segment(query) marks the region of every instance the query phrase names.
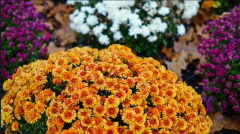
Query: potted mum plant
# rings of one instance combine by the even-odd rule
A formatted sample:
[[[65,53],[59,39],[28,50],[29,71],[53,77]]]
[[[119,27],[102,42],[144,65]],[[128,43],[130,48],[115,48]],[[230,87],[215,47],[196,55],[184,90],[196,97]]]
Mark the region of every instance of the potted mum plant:
[[[43,42],[49,40],[49,35],[47,32],[44,37],[39,34],[49,27],[42,23],[43,20],[39,20],[39,14],[36,13],[33,5],[29,2],[17,2],[14,0],[1,0],[1,84],[7,79],[11,78],[13,73],[17,70],[18,67],[27,64],[36,60],[39,55],[47,51],[47,48],[42,48]]]
[[[196,93],[193,88],[188,86],[183,82],[177,81],[177,76],[172,72],[167,70],[157,61],[152,58],[141,58],[134,55],[128,47],[115,44],[110,46],[106,49],[100,51],[85,46],[81,48],[76,47],[65,52],[62,51],[49,56],[48,60],[39,60],[19,68],[13,76],[4,83],[4,88],[7,92],[1,102],[1,127],[6,127],[6,133],[13,132],[17,132],[26,134],[41,133],[52,134],[59,133],[63,134],[76,133],[94,133],[99,134],[103,133],[114,134],[121,133],[134,134],[142,133],[146,134],[159,133],[198,133],[207,134],[212,124],[212,123],[203,106],[201,96]]]
[[[230,14],[226,15],[218,20],[212,21],[208,23],[207,27],[203,31],[203,33],[209,33],[209,38],[203,39],[199,45],[199,52],[206,57],[207,63],[201,65],[200,71],[207,73],[209,79],[203,79],[204,86],[203,87],[207,93],[206,106],[207,112],[216,112],[220,110],[224,113],[228,115],[232,115],[234,113],[239,113],[240,111],[240,57],[239,59],[240,53],[240,18],[239,20],[240,14],[240,4],[231,10]]]
[[[159,51],[159,47],[163,45],[167,46],[167,39],[174,37],[178,35],[185,35],[185,28],[181,21],[184,19],[189,19],[193,16],[196,15],[199,5],[198,1],[189,1],[179,2],[174,0],[166,1],[159,0],[155,1],[147,1],[145,2],[141,1],[135,2],[134,0],[126,1],[109,1],[105,0],[101,2],[88,1],[84,1],[77,3],[71,0],[66,2],[69,4],[76,4],[76,9],[69,17],[71,21],[70,26],[80,37],[80,43],[84,43],[91,46],[91,47],[100,49],[105,48],[112,43],[117,43],[124,44],[132,49],[138,53],[147,53],[144,55],[151,56],[155,56]]]

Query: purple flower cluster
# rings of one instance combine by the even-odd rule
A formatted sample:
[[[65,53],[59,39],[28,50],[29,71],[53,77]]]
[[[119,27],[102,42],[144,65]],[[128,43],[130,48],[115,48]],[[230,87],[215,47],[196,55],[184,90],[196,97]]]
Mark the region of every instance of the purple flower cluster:
[[[29,2],[20,2],[17,0],[1,0],[1,64],[1,76],[3,79],[7,79],[11,78],[11,75],[18,67],[35,60],[39,54],[42,54],[47,51],[47,48],[42,48],[43,42],[49,40],[49,33],[47,33],[43,36],[39,35],[49,28],[48,26],[43,23],[45,21],[39,19],[39,14],[35,12],[34,6]]]
[[[198,47],[200,53],[205,56],[207,63],[201,65],[199,70],[204,72],[208,74],[209,79],[203,79],[203,88],[208,94],[208,99],[205,99],[207,112],[211,112],[214,110],[222,110],[222,112],[226,112],[232,110],[236,112],[240,112],[240,51],[240,5],[236,6],[231,10],[230,15],[226,15],[218,20],[212,21],[208,23],[207,27],[203,31],[203,33],[209,33],[209,38],[204,39],[202,38],[200,43]],[[218,109],[212,109],[216,107]]]

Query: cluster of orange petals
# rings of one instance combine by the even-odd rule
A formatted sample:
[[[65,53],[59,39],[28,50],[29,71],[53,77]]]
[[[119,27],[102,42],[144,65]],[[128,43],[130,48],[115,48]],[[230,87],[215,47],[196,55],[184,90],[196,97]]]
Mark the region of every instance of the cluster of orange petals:
[[[4,89],[7,93],[1,101],[1,126],[8,127],[8,130],[17,131],[20,127],[17,122],[23,117],[27,123],[32,124],[39,120],[45,113],[47,117],[47,128],[46,133],[51,134],[59,133],[62,134],[100,134],[104,133],[109,134],[149,134],[153,133],[168,134],[186,133],[195,134],[204,134],[208,133],[212,123],[210,119],[206,114],[201,98],[194,90],[183,82],[177,81],[176,75],[172,72],[167,70],[157,61],[151,58],[141,58],[134,55],[128,47],[114,44],[105,49],[100,51],[86,47],[78,48],[74,48],[65,52],[60,52],[50,55],[48,60],[39,60],[30,64],[19,68],[12,79],[7,80],[4,84]],[[54,89],[57,85],[62,89],[58,94]],[[66,124],[72,124],[66,130],[65,126]]]

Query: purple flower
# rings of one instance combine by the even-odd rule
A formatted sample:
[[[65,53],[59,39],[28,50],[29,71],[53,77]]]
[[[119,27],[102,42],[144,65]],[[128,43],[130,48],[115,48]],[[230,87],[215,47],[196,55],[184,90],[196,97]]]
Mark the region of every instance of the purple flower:
[[[217,74],[219,77],[223,77],[225,75],[226,71],[225,69],[221,68],[220,68],[217,73]]]
[[[20,59],[22,56],[23,55],[19,52],[18,51],[17,55]]]
[[[1,53],[1,60],[4,60],[6,55],[6,50],[2,50]]]
[[[235,97],[237,96],[237,93],[233,91],[231,91],[230,94],[230,96]]]
[[[8,74],[7,70],[1,68],[1,75],[3,78],[4,79],[8,79],[9,75],[9,72]]]
[[[10,61],[13,63],[17,62],[16,61],[16,59],[12,57]]]
[[[239,125],[240,123],[240,119],[239,117],[236,121]],[[240,31],[239,33],[239,38],[240,36]]]
[[[233,85],[232,84],[231,82],[227,82],[226,85],[227,88],[229,88]]]
[[[8,66],[8,62],[5,60],[3,60],[2,63],[2,67],[7,67]]]
[[[25,50],[26,46],[23,44],[19,44],[18,46],[21,50]]]
[[[50,36],[49,32],[46,32],[45,35],[45,39],[44,39],[47,43],[49,40]]]
[[[9,42],[9,46],[12,47],[14,46],[14,42]]]
[[[226,93],[226,96],[229,92],[228,89],[224,89],[223,91],[225,95]]]
[[[240,107],[238,106],[233,106],[233,110],[237,112],[240,112]]]
[[[227,79],[228,77],[228,80],[232,80],[230,81],[234,80],[234,77],[232,75],[228,75]]]
[[[240,80],[240,75],[238,74],[236,74],[235,77],[236,80]]]

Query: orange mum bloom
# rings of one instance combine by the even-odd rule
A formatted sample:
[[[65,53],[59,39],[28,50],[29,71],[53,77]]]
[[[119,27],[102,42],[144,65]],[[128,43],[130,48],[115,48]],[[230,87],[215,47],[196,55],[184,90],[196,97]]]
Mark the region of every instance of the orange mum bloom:
[[[149,90],[150,94],[151,92],[151,96],[157,96],[159,94],[159,90],[157,86],[158,85],[151,85],[150,89]]]
[[[99,116],[94,118],[93,119],[94,124],[93,122],[94,125],[93,126],[97,127],[101,126],[99,127],[104,127],[105,123],[106,125],[106,120]]]
[[[105,114],[106,108],[105,107],[101,105],[98,105],[94,107],[93,111],[96,117],[97,116],[103,116]]]
[[[55,117],[50,117],[52,116],[48,117],[47,123],[46,123],[48,127],[53,127],[55,124]]]
[[[165,103],[165,102],[164,98],[163,98],[159,96],[155,96],[151,98],[153,103],[153,105],[157,106],[155,105],[161,105]]]
[[[12,124],[12,131],[17,131],[19,128],[19,123],[16,121],[15,120]]]
[[[168,107],[165,108],[163,112],[164,115],[166,115],[166,117],[173,116],[177,115],[176,114],[176,112],[174,108],[168,106]]]
[[[146,117],[142,115],[136,115],[134,118],[135,122],[140,124],[144,124],[146,120]]]
[[[171,119],[167,118],[169,117],[164,117],[162,121],[163,128],[171,129],[169,128],[171,128],[173,123],[172,123]]]
[[[92,112],[92,110],[90,109],[80,109],[78,112],[78,118],[81,119],[84,117],[90,117],[90,116]]]
[[[135,133],[142,133],[145,129],[145,125],[143,124],[133,124],[131,125],[130,126],[130,130],[131,130]]]
[[[61,117],[63,121],[67,123],[71,123],[75,118],[76,117],[76,113],[74,109],[73,111],[68,110],[64,110],[61,114]]]
[[[55,118],[55,124],[58,129],[62,129],[64,125],[64,124],[63,120],[59,117],[57,118]]]
[[[120,134],[124,134],[124,133],[126,129],[126,127],[120,126],[121,127],[117,127],[117,133]]]
[[[75,131],[71,129],[69,130],[65,130],[62,132],[60,133],[63,134],[75,134]]]
[[[182,131],[184,131],[187,127],[187,122],[183,119],[179,118],[181,119],[178,119],[177,128]]]
[[[53,92],[49,89],[46,89],[43,91],[43,95],[46,101],[48,101],[55,96],[55,93]]]
[[[158,128],[159,122],[159,121],[156,115],[154,115],[148,120],[150,121],[148,121],[151,128],[156,129]]]
[[[34,109],[32,109],[28,111],[24,114],[26,115],[24,116],[26,121],[31,124],[35,123],[41,116],[41,115],[37,113]]]
[[[120,99],[118,100],[122,102],[124,99],[125,101],[126,96],[125,92],[121,89],[120,90],[114,93],[114,97]]]
[[[133,108],[134,112],[138,115],[143,115],[144,111],[144,109],[140,106],[135,107]]]
[[[142,103],[143,99],[141,96],[142,95],[136,94],[134,94],[132,95],[130,100],[131,100],[130,104],[133,105],[140,105]]]
[[[89,96],[87,97],[83,100],[83,105],[86,107],[94,107],[96,105],[96,101],[97,101],[95,97]]]
[[[51,127],[48,127],[47,132],[46,130],[46,134],[52,134],[57,133],[57,130],[55,126]]]
[[[170,98],[174,98],[176,96],[176,92],[172,89],[167,89],[165,92],[166,96]]]
[[[42,114],[44,112],[46,104],[45,106],[45,103],[37,102],[35,106],[35,109],[38,113]]]
[[[81,124],[85,127],[91,127],[93,124],[93,120],[89,117],[83,117],[81,120]]]
[[[106,107],[117,107],[119,104],[119,99],[115,97],[112,95],[110,96],[109,96],[106,100],[104,104]]]
[[[90,94],[88,90],[86,89],[88,88],[85,88],[81,90],[80,93],[80,100],[83,100],[84,99]]]
[[[122,119],[125,123],[129,124],[134,123],[132,121],[134,118],[136,114],[135,113],[133,110],[127,110],[123,113],[122,118]]]
[[[107,112],[106,113],[107,117],[110,117],[115,118],[117,115],[119,110],[118,107],[109,107],[108,109],[107,107]]]
[[[59,77],[55,77],[53,80],[53,84],[57,85],[61,84],[61,79]]]

